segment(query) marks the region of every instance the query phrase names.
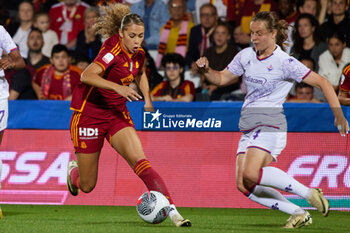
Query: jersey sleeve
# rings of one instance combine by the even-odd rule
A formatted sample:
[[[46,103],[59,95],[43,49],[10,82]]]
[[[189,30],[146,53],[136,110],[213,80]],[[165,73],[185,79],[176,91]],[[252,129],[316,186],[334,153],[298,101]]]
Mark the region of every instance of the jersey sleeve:
[[[0,47],[8,54],[17,49],[17,47],[16,45],[9,34],[4,28],[3,26],[0,26]]]
[[[183,92],[185,95],[190,94],[194,96],[195,96],[195,90],[193,82],[189,81],[185,81],[187,82],[185,83]]]
[[[340,89],[343,91],[350,91],[350,65],[346,66],[343,70],[340,82]]]
[[[157,96],[156,97],[162,96],[162,91],[164,87],[165,84],[166,83],[162,82],[156,86],[151,92],[152,97],[153,96]]]
[[[245,51],[246,50],[243,50],[239,52],[229,64],[227,67],[228,70],[232,73],[238,76],[239,76],[243,75],[244,71],[244,69],[241,62],[242,56]]]
[[[296,80],[294,81],[300,82],[305,78],[311,73],[311,72],[312,71],[299,61],[293,57],[290,57],[282,62],[282,68],[283,74],[285,79]]]
[[[111,40],[106,40],[101,49],[94,61],[94,63],[96,63],[101,66],[104,70],[106,70],[114,64],[116,63],[117,57],[121,50],[121,46],[120,43],[117,43],[113,46],[111,42]]]

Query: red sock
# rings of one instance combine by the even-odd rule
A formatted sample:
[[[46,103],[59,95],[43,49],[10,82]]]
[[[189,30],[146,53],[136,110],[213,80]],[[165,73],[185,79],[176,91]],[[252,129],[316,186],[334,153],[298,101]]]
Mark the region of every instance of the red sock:
[[[73,185],[78,188],[80,189],[79,178],[79,172],[77,167],[76,167],[72,169],[70,173],[71,180]]]
[[[170,196],[166,186],[164,182],[157,172],[151,167],[150,163],[145,159],[141,159],[143,160],[138,161],[134,167],[134,171],[143,181],[149,190],[156,191],[160,192],[166,196],[170,203],[170,204],[174,204]]]

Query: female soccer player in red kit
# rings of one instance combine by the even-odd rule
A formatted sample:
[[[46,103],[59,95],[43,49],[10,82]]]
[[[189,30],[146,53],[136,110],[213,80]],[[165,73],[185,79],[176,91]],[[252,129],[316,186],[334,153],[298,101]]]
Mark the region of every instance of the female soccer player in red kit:
[[[149,190],[160,191],[170,200],[171,208],[169,215],[173,223],[177,226],[191,226],[191,222],[180,215],[176,208],[162,179],[152,167],[146,158],[140,141],[126,105],[126,101],[138,100],[142,98],[138,93],[128,86],[135,79],[145,99],[145,108],[153,108],[149,92],[148,80],[144,71],[145,53],[141,46],[144,36],[144,24],[140,16],[129,13],[129,8],[121,4],[114,4],[104,8],[106,14],[100,18],[97,24],[98,33],[108,38],[104,43],[97,57],[82,74],[81,78],[82,84],[76,87],[73,93],[71,107],[74,112],[71,119],[70,130],[78,162],[70,160],[67,179],[68,189],[72,195],[77,195],[81,189],[85,193],[91,192],[96,185],[98,169],[98,161],[105,137],[114,149],[125,159],[133,170],[143,181]]]

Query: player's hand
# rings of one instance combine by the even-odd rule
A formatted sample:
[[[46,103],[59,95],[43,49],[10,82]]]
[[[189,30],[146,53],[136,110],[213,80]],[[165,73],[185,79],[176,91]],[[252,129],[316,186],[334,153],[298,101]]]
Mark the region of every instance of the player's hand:
[[[206,57],[203,57],[199,58],[196,62],[197,68],[199,72],[204,73],[208,72],[209,68],[209,62],[207,58]]]
[[[5,57],[4,56],[1,60],[0,58],[0,70],[10,69],[14,68],[15,64],[12,59],[8,56]]]
[[[154,112],[155,110],[152,103],[145,103],[144,110],[147,112]]]
[[[335,118],[335,125],[339,131],[339,132],[341,135],[342,136],[346,136],[347,133],[348,135],[349,129],[349,125],[347,121],[344,116],[339,117]]]
[[[118,85],[117,90],[115,90],[118,94],[124,97],[129,101],[132,102],[132,100],[139,100],[143,98],[135,91],[135,90],[128,86],[124,86]]]
[[[164,101],[168,101],[167,102],[173,101],[173,99],[170,95],[166,95],[162,97],[163,102]]]

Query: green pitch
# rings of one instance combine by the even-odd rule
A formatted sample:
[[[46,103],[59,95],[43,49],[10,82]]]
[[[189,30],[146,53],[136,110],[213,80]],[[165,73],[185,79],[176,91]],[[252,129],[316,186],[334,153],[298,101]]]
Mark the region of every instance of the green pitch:
[[[55,206],[21,205],[1,205],[4,214],[4,218],[0,220],[0,233],[16,233],[20,232],[27,233],[33,232],[38,233],[50,233],[57,232],[61,233],[76,232],[91,232],[95,233],[99,232],[108,233],[113,232],[124,233],[138,233],[157,232],[161,233],[176,232],[220,233],[228,232],[243,233],[259,233],[263,232],[270,233],[299,231],[316,233],[327,232],[350,232],[349,221],[350,213],[346,212],[332,211],[327,218],[322,217],[321,214],[315,211],[310,211],[313,218],[313,224],[299,230],[281,229],[289,216],[278,211],[263,209],[230,209],[208,208],[179,208],[181,214],[192,221],[193,226],[190,228],[178,228],[174,227],[169,219],[158,225],[154,225],[145,223],[139,218],[135,207],[93,206]]]

